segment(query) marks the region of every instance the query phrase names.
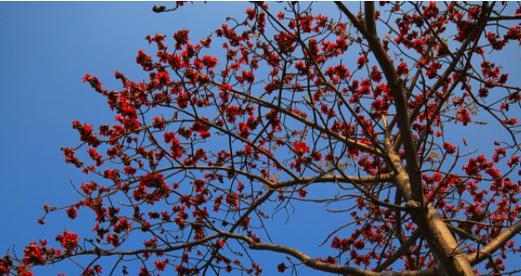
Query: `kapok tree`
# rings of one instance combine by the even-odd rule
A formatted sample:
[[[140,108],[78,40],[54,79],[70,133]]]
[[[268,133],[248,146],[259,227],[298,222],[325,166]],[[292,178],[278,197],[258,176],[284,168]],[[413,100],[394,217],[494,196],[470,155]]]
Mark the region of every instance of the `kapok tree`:
[[[191,41],[189,30],[177,30],[172,37],[160,34],[146,37],[158,50],[153,56],[139,50],[136,60],[145,72],[145,80],[134,82],[118,71],[114,76],[122,82],[121,90],[106,89],[98,78],[87,74],[83,80],[108,101],[109,107],[117,113],[114,122],[96,127],[75,120],[72,127],[79,132],[81,145],[63,149],[66,161],[83,170],[88,180],[78,188],[82,199],[62,207],[45,206],[45,213],[62,211],[75,220],[79,209],[90,209],[95,215],[92,234],[85,237],[66,231],[55,236],[58,243],[42,241],[30,243],[19,257],[14,252],[0,259],[0,273],[30,275],[33,267],[88,256],[92,261],[83,264],[83,275],[127,274],[126,262],[133,260],[138,268],[130,274],[148,275],[164,273],[186,275],[227,272],[261,274],[263,265],[248,257],[248,251],[270,251],[280,254],[279,271],[295,272],[301,264],[317,271],[353,275],[472,275],[480,272],[503,273],[506,269],[504,262],[520,253],[514,237],[521,231],[518,126],[520,88],[494,59],[506,46],[519,55],[521,9],[508,3],[379,3],[366,2],[354,9],[339,3],[252,4],[245,15],[228,21],[203,40]],[[270,224],[272,214],[297,202],[322,209],[340,202],[348,208],[337,211],[339,226],[324,233],[331,254],[320,256],[269,238],[270,227],[284,227]],[[463,133],[497,131],[497,140],[468,144]],[[329,4],[336,14],[319,14],[315,8]],[[114,264],[101,266],[100,259],[117,256]],[[155,12],[168,12],[178,8],[156,7]]]

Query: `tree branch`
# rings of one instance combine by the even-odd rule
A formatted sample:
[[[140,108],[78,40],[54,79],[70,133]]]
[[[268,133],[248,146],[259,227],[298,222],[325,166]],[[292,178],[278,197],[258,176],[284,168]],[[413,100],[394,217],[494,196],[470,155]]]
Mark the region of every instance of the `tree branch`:
[[[402,244],[398,250],[394,252],[394,254],[387,259],[382,263],[375,268],[375,272],[376,270],[378,272],[383,270],[388,267],[394,263],[402,256],[408,253],[410,249],[411,246],[413,246],[417,239],[420,235],[420,231],[416,230],[409,238],[406,242]]]
[[[473,265],[477,264],[486,259],[502,246],[508,241],[521,232],[521,221],[519,221],[502,232],[480,250],[472,254],[467,257],[470,263]]]

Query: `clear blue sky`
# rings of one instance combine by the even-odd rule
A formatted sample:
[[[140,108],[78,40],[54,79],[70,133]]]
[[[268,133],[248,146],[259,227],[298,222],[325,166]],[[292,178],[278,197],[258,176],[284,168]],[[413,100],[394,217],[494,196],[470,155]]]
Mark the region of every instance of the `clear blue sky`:
[[[77,133],[71,129],[71,121],[76,119],[96,124],[113,118],[103,98],[95,93],[80,80],[85,73],[98,75],[106,87],[118,87],[112,75],[117,68],[132,78],[138,79],[144,76],[134,61],[139,48],[149,48],[144,38],[148,34],[161,33],[170,34],[179,29],[186,28],[191,30],[192,36],[201,37],[209,33],[225,21],[226,16],[243,14],[245,3],[231,3],[188,6],[174,13],[156,14],[151,11],[153,3],[0,3],[0,61],[0,207],[2,211],[0,233],[0,256],[13,245],[17,246],[19,253],[28,242],[42,238],[52,239],[56,233],[63,231],[66,224],[68,230],[82,232],[87,224],[81,224],[82,218],[72,223],[59,213],[49,217],[45,226],[37,225],[36,220],[42,213],[41,207],[47,203],[58,205],[70,202],[74,192],[69,183],[77,185],[86,180],[74,167],[64,163],[59,147],[74,145],[78,142]],[[314,256],[319,252],[309,251],[316,246],[321,234],[317,226],[319,221],[309,221],[308,210],[304,210],[294,215],[292,227],[275,229],[275,236],[284,237],[287,230],[292,232],[289,244],[299,244],[299,248]],[[269,253],[258,254],[260,263],[278,264],[284,259]],[[76,271],[68,264],[45,269],[46,274]],[[519,48],[511,48],[510,53],[519,65]],[[266,275],[274,274],[275,266],[265,267]],[[490,130],[480,135],[492,138],[495,132]],[[307,271],[302,275],[313,275],[313,271]],[[511,71],[519,75],[519,69]]]

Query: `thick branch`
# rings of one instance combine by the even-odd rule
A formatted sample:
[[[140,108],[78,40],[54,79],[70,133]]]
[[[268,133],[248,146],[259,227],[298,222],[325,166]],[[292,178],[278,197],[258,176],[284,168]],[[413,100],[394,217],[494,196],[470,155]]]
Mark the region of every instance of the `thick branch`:
[[[413,271],[395,272],[389,272],[381,273],[334,264],[327,263],[316,259],[314,259],[300,251],[293,248],[275,244],[271,244],[256,242],[252,239],[244,235],[229,233],[222,233],[222,234],[236,239],[245,241],[251,249],[258,250],[263,250],[281,253],[292,256],[299,260],[307,266],[321,271],[346,275],[381,275],[392,276],[405,275],[403,276],[412,275],[434,275],[434,271],[432,270]]]
[[[285,181],[273,184],[269,187],[278,188],[296,185],[302,184],[323,183],[331,182],[342,183],[355,183],[359,184],[374,183],[380,183],[384,182],[391,181],[394,173],[388,173],[372,176],[349,176],[345,177],[337,175],[328,175],[321,177],[316,178],[314,177],[305,177],[300,179],[294,180]]]
[[[432,252],[438,260],[438,265],[444,275],[474,275],[471,267],[464,253],[459,249],[459,245],[444,221],[433,206],[429,204],[424,208],[417,202],[413,200],[409,177],[402,165],[400,157],[390,149],[389,155],[398,173],[394,177],[395,184],[402,194],[410,207],[410,214],[420,230],[422,235],[427,241]]]
[[[409,119],[407,102],[404,91],[403,83],[395,69],[392,61],[385,51],[378,37],[374,15],[374,2],[365,2],[365,17],[367,28],[366,40],[368,41],[371,51],[377,60],[386,78],[395,102],[398,124],[402,137],[402,141],[405,150],[407,163],[406,169],[409,176],[414,200],[423,204],[423,194],[419,172],[419,164],[417,158],[417,153],[412,136],[412,131]]]
[[[48,260],[47,264],[54,263],[70,257],[91,255],[100,256],[133,256],[143,254],[161,254],[200,245],[218,238],[226,238],[245,241],[252,250],[263,250],[286,254],[297,259],[307,266],[320,271],[348,275],[373,276],[417,276],[430,276],[435,275],[435,271],[432,269],[418,271],[388,272],[382,273],[324,262],[313,258],[298,250],[293,248],[276,244],[271,244],[258,242],[247,236],[230,232],[219,232],[197,241],[189,242],[174,246],[170,246],[163,248],[133,250],[127,251],[109,251],[101,249],[91,250],[87,250],[71,254],[67,254]]]
[[[495,238],[486,245],[480,250],[468,256],[469,262],[473,265],[477,264],[486,259],[490,256],[497,250],[501,247],[508,241],[521,232],[521,221],[519,221],[501,233]]]

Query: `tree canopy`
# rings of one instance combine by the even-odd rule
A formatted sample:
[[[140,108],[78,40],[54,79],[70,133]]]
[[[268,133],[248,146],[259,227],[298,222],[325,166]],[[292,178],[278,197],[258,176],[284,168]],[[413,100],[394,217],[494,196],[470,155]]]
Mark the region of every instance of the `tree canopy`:
[[[135,60],[144,70],[144,79],[133,81],[117,70],[114,77],[121,81],[121,88],[106,88],[97,77],[86,73],[83,81],[107,100],[108,106],[117,115],[99,127],[78,121],[71,122],[81,141],[78,146],[62,148],[65,160],[85,173],[85,181],[77,189],[81,199],[66,206],[45,205],[41,225],[52,212],[64,212],[72,221],[81,219],[77,210],[89,209],[95,216],[91,235],[83,237],[69,231],[56,234],[55,241],[35,241],[24,247],[22,256],[13,252],[0,259],[0,274],[32,275],[31,268],[88,256],[89,262],[80,264],[84,275],[132,274],[147,275],[167,274],[194,275],[237,273],[261,274],[264,267],[248,254],[253,251],[272,251],[279,259],[278,271],[297,274],[302,265],[323,272],[351,275],[474,275],[478,273],[502,273],[520,268],[505,267],[506,258],[519,258],[520,247],[515,238],[521,230],[519,144],[520,84],[494,58],[507,47],[521,46],[521,8],[514,3],[418,2],[310,3],[304,2],[272,3],[255,2],[241,15],[234,15],[201,41],[191,39],[190,30],[174,30],[173,35],[151,34],[146,39],[158,48],[153,54],[140,49]],[[269,237],[270,229],[285,226],[271,223],[272,216],[304,204],[338,216],[339,225],[324,233],[324,242],[330,253],[320,256]],[[502,131],[484,148],[468,143],[465,135],[489,130],[498,125]],[[153,11],[174,13],[186,3],[180,2],[171,7],[157,6]],[[332,5],[336,14],[317,13],[315,5]],[[139,271],[127,271],[124,261],[137,262]],[[99,264],[101,258],[117,257],[111,266]],[[312,219],[302,232],[320,222]]]

